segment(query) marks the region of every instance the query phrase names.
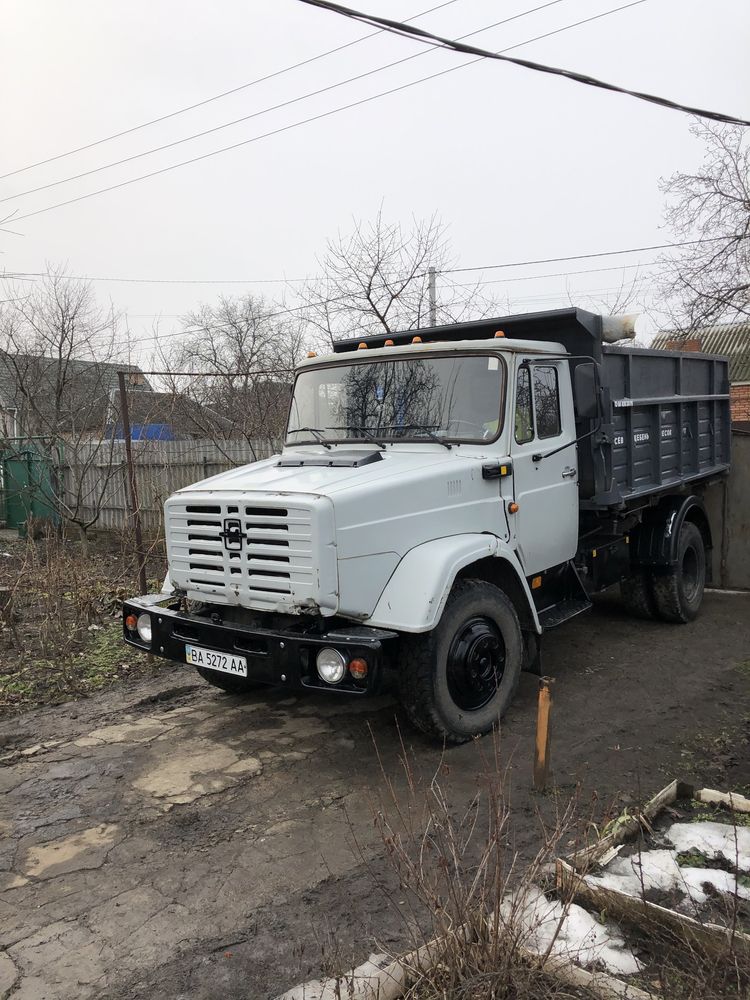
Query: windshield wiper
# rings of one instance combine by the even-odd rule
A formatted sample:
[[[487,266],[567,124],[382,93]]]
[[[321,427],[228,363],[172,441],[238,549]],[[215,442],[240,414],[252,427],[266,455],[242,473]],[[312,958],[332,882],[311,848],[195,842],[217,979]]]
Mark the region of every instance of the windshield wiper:
[[[452,450],[452,444],[439,436],[432,431],[428,425],[410,424],[394,424],[387,425],[385,429],[416,430],[423,432],[429,439],[443,446],[448,450]]]
[[[355,432],[359,436],[383,449],[384,451],[386,448],[385,444],[363,427],[356,425],[336,425],[332,426],[328,426],[324,429],[346,430]]]
[[[317,441],[327,449],[331,449],[332,445],[328,442],[327,442],[323,433],[323,429],[311,427],[298,427],[300,428],[295,428],[287,432],[288,434],[306,432],[313,434]]]

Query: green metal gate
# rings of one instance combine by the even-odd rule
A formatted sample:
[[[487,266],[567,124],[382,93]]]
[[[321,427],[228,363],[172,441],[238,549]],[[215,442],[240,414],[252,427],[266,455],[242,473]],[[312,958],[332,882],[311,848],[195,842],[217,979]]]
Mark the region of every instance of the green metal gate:
[[[52,463],[48,455],[31,446],[21,446],[0,453],[0,463],[2,475],[2,496],[6,526],[23,530],[30,517],[57,523],[59,519],[54,506],[54,480]]]

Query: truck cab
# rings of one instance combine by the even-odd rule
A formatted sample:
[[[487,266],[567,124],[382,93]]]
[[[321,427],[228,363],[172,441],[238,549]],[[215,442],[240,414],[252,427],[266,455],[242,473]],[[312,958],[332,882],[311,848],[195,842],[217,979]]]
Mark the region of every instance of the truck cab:
[[[169,574],[163,591],[124,604],[124,640],[149,652],[193,665],[211,684],[236,693],[264,683],[362,697],[380,689],[386,674],[393,674],[408,718],[422,731],[440,740],[458,743],[493,727],[511,702],[522,668],[538,669],[542,633],[591,607],[591,594],[619,582],[636,611],[687,621],[700,607],[711,535],[698,486],[728,468],[728,393],[720,358],[701,369],[712,392],[687,394],[682,361],[670,361],[641,380],[651,394],[618,408],[613,399],[622,347],[608,361],[606,341],[628,333],[630,326],[573,309],[340,343],[333,355],[307,357],[296,374],[282,453],[180,490],[164,504]],[[681,425],[677,473],[668,476],[672,418],[703,433],[697,395],[710,395],[715,428],[711,454],[686,463]],[[648,410],[650,456],[644,458],[633,414]],[[628,440],[619,446],[627,466],[623,477],[617,443],[618,409],[629,412]],[[666,407],[678,381],[680,414]],[[727,448],[714,440],[724,432]]]

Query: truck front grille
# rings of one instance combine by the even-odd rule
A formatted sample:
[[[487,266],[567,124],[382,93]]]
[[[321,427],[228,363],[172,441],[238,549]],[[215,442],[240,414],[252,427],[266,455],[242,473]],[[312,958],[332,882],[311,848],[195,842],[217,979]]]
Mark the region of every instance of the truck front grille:
[[[298,504],[281,503],[277,506],[264,500],[262,505],[233,500],[202,502],[175,497],[166,504],[167,543],[172,583],[187,590],[251,607],[276,606],[280,599],[308,605],[314,596],[312,511]]]

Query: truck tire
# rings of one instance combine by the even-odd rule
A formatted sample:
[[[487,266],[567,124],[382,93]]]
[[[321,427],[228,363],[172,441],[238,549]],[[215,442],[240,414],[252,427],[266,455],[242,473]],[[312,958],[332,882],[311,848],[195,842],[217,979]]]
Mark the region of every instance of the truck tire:
[[[510,600],[498,587],[481,580],[459,580],[454,586],[438,625],[430,633],[402,636],[399,681],[400,700],[409,719],[415,727],[430,737],[455,745],[492,730],[512,701],[518,682],[524,655],[522,636],[518,616]]]
[[[652,619],[657,616],[657,610],[652,588],[652,579],[645,571],[641,571],[621,582],[620,589],[623,604],[630,613],[637,617],[648,619]]]
[[[202,667],[196,667],[198,674],[210,684],[230,694],[242,694],[256,689],[262,685],[246,678],[238,677]]]
[[[654,575],[652,579],[653,593],[658,617],[667,622],[674,623],[686,623],[693,620],[699,611],[703,596],[706,579],[706,553],[702,535],[698,527],[692,522],[685,521],[681,527],[677,545],[677,563],[666,575]]]

